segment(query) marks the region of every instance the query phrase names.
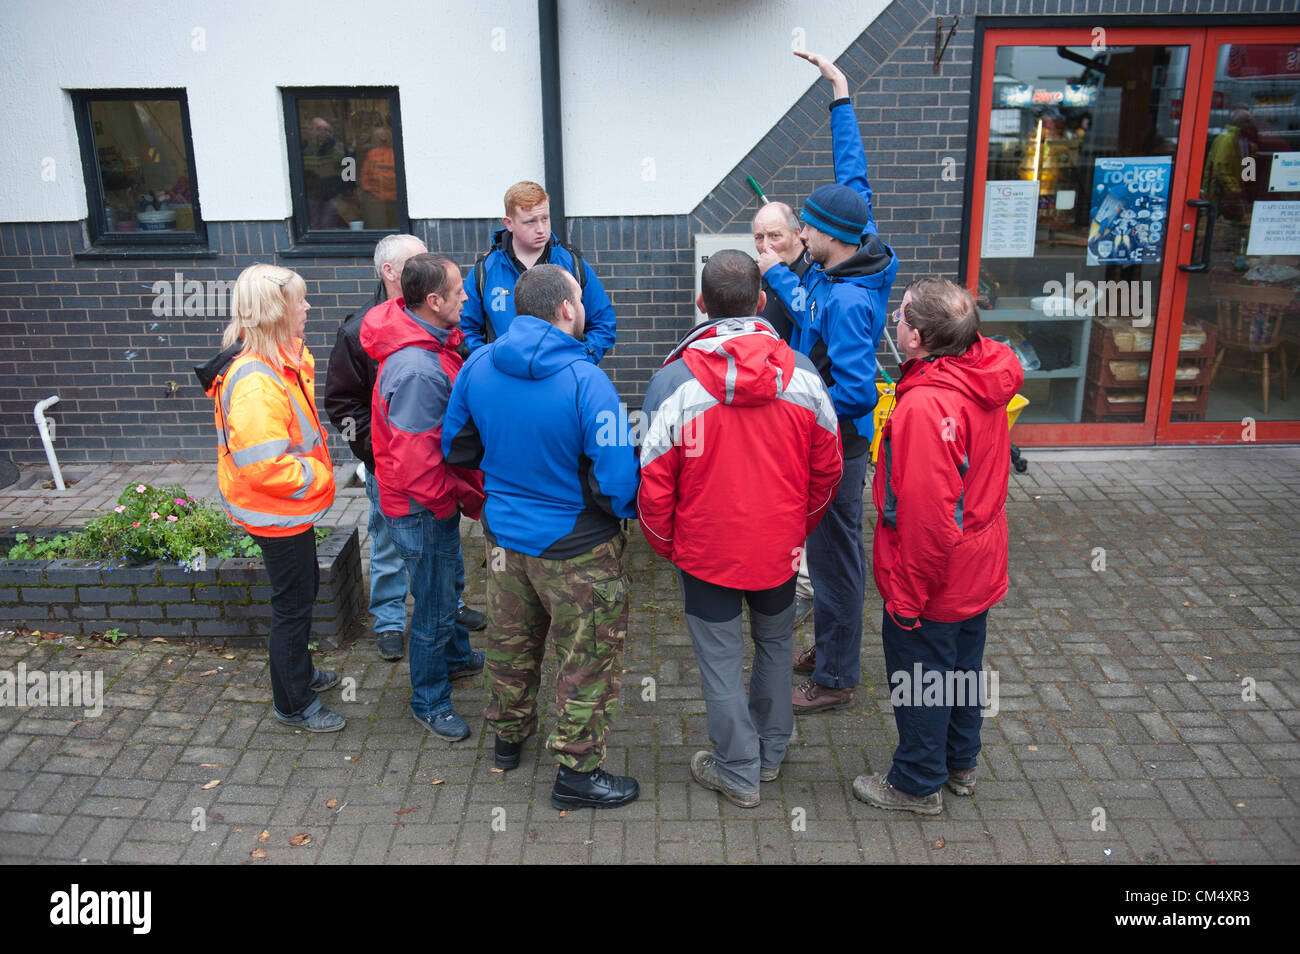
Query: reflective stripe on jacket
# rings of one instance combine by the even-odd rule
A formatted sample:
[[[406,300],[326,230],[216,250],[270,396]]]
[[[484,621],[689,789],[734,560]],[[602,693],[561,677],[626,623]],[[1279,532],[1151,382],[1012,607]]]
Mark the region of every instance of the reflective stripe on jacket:
[[[296,535],[319,520],[330,509],[335,493],[332,465],[314,400],[314,359],[304,346],[300,366],[296,369],[282,353],[283,370],[278,372],[253,352],[241,352],[207,389],[214,402],[214,416],[218,439],[218,481],[223,504],[230,517],[251,533],[262,536]]]

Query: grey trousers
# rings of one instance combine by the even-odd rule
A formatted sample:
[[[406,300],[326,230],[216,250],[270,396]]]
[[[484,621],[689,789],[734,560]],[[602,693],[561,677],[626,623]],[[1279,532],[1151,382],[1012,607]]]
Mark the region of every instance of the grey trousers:
[[[738,791],[757,792],[760,770],[778,769],[783,760],[794,723],[791,693],[794,576],[776,588],[758,591],[743,591],[710,584],[682,571],[681,578],[687,621],[700,671],[709,732],[720,776],[725,785]],[[744,653],[742,619],[742,599],[749,604],[755,654],[747,698],[743,674]]]

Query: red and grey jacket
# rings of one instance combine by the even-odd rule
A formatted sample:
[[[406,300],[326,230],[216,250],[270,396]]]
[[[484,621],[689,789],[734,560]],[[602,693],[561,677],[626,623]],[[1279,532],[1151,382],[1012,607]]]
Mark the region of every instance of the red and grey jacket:
[[[463,513],[477,520],[484,500],[481,472],[445,464],[441,446],[441,432],[449,394],[463,361],[455,349],[464,338],[459,329],[442,329],[425,322],[406,309],[404,300],[399,297],[373,307],[363,318],[360,340],[367,353],[380,363],[372,397],[371,440],[382,512],[391,518],[428,510],[441,520],[453,515],[458,506]]]
[[[981,336],[965,354],[907,361],[896,389],[897,404],[883,431],[873,486],[873,499],[878,516],[873,543],[873,573],[887,611],[905,628],[915,628],[917,617],[940,622],[960,622],[983,612],[1001,600],[1008,589],[1008,530],[1005,506],[1009,478],[1010,446],[1006,407],[1023,382],[1023,369],[1011,349]]]
[[[650,382],[643,408],[649,422],[642,445],[638,512],[641,528],[653,550],[695,577],[720,586],[758,591],[780,585],[797,572],[804,539],[819,523],[836,491],[843,468],[835,408],[819,374],[807,356],[798,355],[759,317],[714,320],[695,329],[679,344]]]

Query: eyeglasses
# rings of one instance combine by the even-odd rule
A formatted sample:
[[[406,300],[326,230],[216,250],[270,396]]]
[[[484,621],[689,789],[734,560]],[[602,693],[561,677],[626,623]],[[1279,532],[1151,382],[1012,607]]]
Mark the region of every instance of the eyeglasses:
[[[899,308],[893,312],[892,316],[894,321],[899,324],[907,323],[901,308]]]

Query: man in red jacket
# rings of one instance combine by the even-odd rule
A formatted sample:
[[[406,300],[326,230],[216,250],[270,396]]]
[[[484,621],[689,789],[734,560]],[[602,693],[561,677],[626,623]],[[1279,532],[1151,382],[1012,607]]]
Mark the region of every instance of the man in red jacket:
[[[1005,407],[1024,381],[1021,365],[1009,348],[979,335],[979,315],[968,291],[945,279],[923,278],[910,286],[896,315],[898,344],[907,357],[896,389],[897,405],[884,427],[873,486],[873,499],[878,514],[873,545],[873,571],[885,605],[882,624],[885,659],[899,739],[889,775],[859,776],[853,783],[853,795],[877,808],[940,814],[944,783],[956,795],[972,795],[980,745],[982,665],[987,613],[1007,592],[1008,531],[1005,507],[1011,454]]]
[[[821,519],[835,494],[842,468],[836,412],[827,389],[811,360],[794,352],[759,314],[765,305],[757,264],[742,251],[726,250],[711,256],[703,271],[699,307],[712,319],[692,331],[671,353],[648,387],[643,410],[650,420],[642,446],[638,512],[641,528],[654,550],[679,567],[688,624],[700,669],[713,752],[697,751],[690,762],[693,779],[741,808],[759,805],[759,783],[776,779],[793,726],[791,650],[795,580],[804,540]],[[747,699],[743,680],[742,598],[749,603],[755,655]]]
[[[402,296],[373,307],[363,319],[360,340],[367,353],[380,363],[372,398],[371,436],[381,508],[393,545],[406,564],[414,605],[410,629],[411,710],[417,722],[449,743],[470,736],[469,727],[452,707],[450,680],[483,670],[484,652],[471,650],[466,629],[457,619],[457,601],[463,587],[463,562],[459,530],[461,513],[478,520],[484,499],[482,473],[448,464],[442,457],[441,430],[449,395],[463,362],[456,349],[464,339],[458,324],[465,295],[459,267],[445,256],[427,253],[410,256],[401,272]]]

